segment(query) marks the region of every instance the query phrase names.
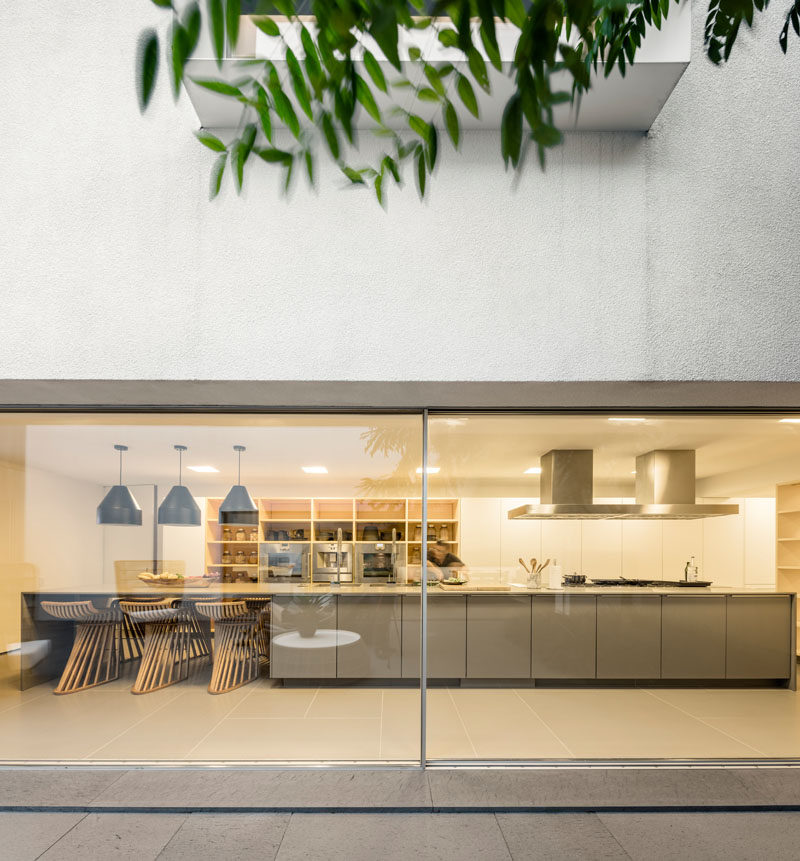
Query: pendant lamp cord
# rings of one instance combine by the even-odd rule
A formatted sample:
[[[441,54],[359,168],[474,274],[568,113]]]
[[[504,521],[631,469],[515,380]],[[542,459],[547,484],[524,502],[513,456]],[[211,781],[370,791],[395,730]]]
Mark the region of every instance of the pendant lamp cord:
[[[122,485],[122,450],[120,450],[119,453],[119,484]]]
[[[182,452],[179,448],[179,486],[182,486]]]
[[[241,486],[241,451],[238,451],[238,473],[237,484]]]

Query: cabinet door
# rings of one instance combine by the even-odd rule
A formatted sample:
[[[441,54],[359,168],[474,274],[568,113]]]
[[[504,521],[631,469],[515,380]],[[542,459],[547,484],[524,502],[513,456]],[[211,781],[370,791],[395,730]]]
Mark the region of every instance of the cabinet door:
[[[727,597],[727,645],[726,676],[731,679],[785,679],[791,676],[791,663],[794,657],[791,648],[791,600],[789,596],[774,596],[770,595],[748,596],[735,595]]]
[[[337,629],[337,614],[336,597],[329,595],[313,596],[274,596],[272,601],[270,675],[274,678],[336,678]]]
[[[428,600],[427,641],[427,677],[434,679],[458,679],[466,677],[466,596],[451,595],[437,596]],[[420,598],[413,596],[404,596],[402,604],[403,619],[402,630],[402,675],[406,678],[418,678],[420,663]]]
[[[662,678],[673,679],[725,679],[726,598],[722,596],[663,595],[662,600]]]
[[[532,607],[532,674],[534,678],[565,679],[572,678],[587,679],[596,678],[596,600],[594,595],[560,595],[534,595]]]
[[[531,599],[529,595],[521,596],[491,595],[482,596],[468,595],[467,600],[467,678],[487,679],[492,678],[530,678],[531,662]]]
[[[401,673],[401,600],[399,596],[361,596],[341,595],[338,600],[338,622],[340,642],[337,652],[337,678],[398,678]]]
[[[661,596],[618,595],[599,595],[597,599],[597,678],[614,679],[659,679],[661,668],[660,651],[661,629]]]

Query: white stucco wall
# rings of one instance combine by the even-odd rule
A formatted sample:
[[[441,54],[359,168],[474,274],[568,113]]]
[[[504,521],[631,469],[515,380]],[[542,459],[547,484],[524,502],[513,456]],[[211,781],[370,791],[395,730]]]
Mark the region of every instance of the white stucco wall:
[[[695,57],[649,135],[573,135],[551,158],[545,175],[532,165],[515,190],[503,171],[496,133],[468,134],[460,157],[445,149],[429,202],[420,207],[414,189],[392,190],[387,214],[366,193],[337,191],[325,174],[315,195],[299,185],[288,204],[278,193],[278,177],[262,165],[251,172],[241,199],[229,185],[217,203],[207,203],[208,153],[190,135],[196,120],[186,97],[174,108],[164,79],[148,116],[140,118],[132,88],[135,34],[159,12],[148,2],[29,2],[0,6],[0,53],[4,82],[0,92],[0,293],[0,378],[381,379],[543,380],[564,379],[798,379],[800,188],[798,177],[800,42],[792,36],[788,58],[777,47],[781,3],[762,20],[755,35],[745,34],[728,69],[716,70],[699,54],[705,5],[695,0]]]

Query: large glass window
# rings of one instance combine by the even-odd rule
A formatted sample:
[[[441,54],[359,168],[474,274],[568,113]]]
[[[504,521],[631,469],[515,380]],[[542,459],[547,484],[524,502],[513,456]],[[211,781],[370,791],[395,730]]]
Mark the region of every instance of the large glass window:
[[[742,759],[800,756],[800,701],[796,692],[796,592],[800,574],[800,426],[793,416],[561,415],[484,415],[451,413],[429,418],[432,561],[439,583],[428,591],[428,756],[433,760]]]
[[[419,572],[422,441],[421,415],[6,415],[0,418],[0,669],[0,760],[375,762],[420,760],[419,588],[400,593],[414,558]]]

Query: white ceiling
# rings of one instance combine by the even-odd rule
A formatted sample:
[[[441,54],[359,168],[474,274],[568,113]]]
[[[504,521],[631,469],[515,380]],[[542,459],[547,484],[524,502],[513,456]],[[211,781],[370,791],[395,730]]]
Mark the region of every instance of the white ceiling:
[[[221,472],[210,476],[184,471],[184,480],[197,495],[221,495],[236,478],[235,443],[247,446],[242,462],[242,479],[255,495],[358,495],[370,481],[390,478],[405,490],[419,492],[420,480],[415,471],[421,462],[421,419],[414,416],[339,416],[317,415],[265,416],[61,416],[31,416],[25,425],[12,415],[0,419],[0,457],[16,461],[24,447],[26,465],[101,485],[116,482],[117,467],[116,442],[130,446],[123,466],[125,482],[171,485],[177,476],[177,458],[173,444],[188,445],[183,465],[215,465]],[[800,425],[780,424],[777,417],[651,417],[643,424],[617,424],[602,416],[456,415],[432,417],[430,428],[430,460],[441,472],[431,477],[432,494],[538,495],[538,477],[522,475],[550,448],[590,448],[594,450],[595,494],[633,494],[635,456],[655,448],[694,448],[697,452],[698,496],[769,495],[776,481],[800,480]],[[372,429],[396,447],[369,453],[364,435]],[[330,470],[327,476],[303,474],[301,466],[324,465]]]

